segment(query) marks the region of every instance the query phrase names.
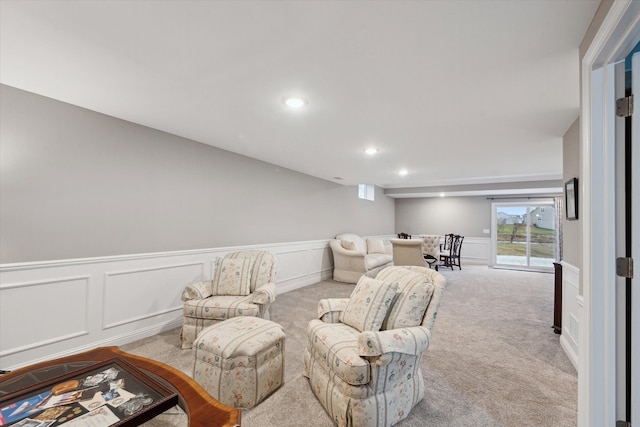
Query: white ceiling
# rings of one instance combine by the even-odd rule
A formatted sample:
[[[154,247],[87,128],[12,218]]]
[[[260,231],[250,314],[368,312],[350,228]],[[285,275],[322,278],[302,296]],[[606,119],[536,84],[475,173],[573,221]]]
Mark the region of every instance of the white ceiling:
[[[560,179],[562,175],[562,137],[579,113],[579,73],[578,48],[600,0],[332,1],[0,1],[0,79],[2,83],[201,142],[344,185],[367,183],[389,188]],[[302,94],[309,102],[304,111],[288,111],[281,99],[290,94]],[[381,150],[371,158],[362,151],[369,145]],[[410,171],[406,177],[397,175],[401,167]]]

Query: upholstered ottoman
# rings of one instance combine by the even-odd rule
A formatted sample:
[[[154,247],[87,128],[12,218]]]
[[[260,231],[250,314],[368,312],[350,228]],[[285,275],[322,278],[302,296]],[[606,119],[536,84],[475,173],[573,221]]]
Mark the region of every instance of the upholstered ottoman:
[[[193,371],[193,379],[204,387],[214,398],[230,406],[247,409],[256,405],[283,384],[284,372],[284,353],[285,335],[281,326],[271,321],[256,317],[242,316],[229,319],[203,329],[197,337],[192,346],[195,360]]]

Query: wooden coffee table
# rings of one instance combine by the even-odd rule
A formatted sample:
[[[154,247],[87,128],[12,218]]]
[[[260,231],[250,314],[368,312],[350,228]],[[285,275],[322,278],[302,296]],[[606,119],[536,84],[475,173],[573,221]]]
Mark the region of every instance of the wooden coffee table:
[[[167,387],[176,391],[178,395],[179,406],[185,411],[189,419],[189,426],[206,427],[232,427],[240,425],[241,414],[239,410],[221,403],[212,397],[198,384],[182,372],[163,363],[121,351],[118,347],[101,347],[93,350],[32,365],[0,376],[0,396],[34,385],[113,358],[120,358],[124,360]]]

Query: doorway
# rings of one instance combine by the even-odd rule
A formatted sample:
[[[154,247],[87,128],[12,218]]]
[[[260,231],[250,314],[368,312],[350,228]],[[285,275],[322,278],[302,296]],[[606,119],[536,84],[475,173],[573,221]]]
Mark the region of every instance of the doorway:
[[[583,205],[582,230],[582,265],[581,270],[584,312],[579,333],[578,426],[603,425],[636,425],[640,417],[640,375],[637,363],[640,352],[640,331],[636,328],[620,331],[621,299],[631,307],[631,325],[640,325],[640,296],[638,292],[622,292],[623,286],[617,283],[616,259],[625,253],[619,250],[622,242],[615,231],[621,220],[617,217],[617,189],[616,176],[625,168],[616,154],[616,136],[622,132],[616,132],[616,79],[615,64],[625,59],[640,39],[640,2],[634,1],[612,2],[581,62],[582,75],[581,86],[581,169]],[[640,190],[636,184],[624,190],[631,193],[630,232],[632,254],[640,254]],[[630,332],[631,364],[630,399],[626,401],[624,389],[628,389],[623,378],[625,370],[619,369],[625,358],[621,357],[620,337],[619,332]],[[625,161],[630,161],[634,177],[631,182],[638,182],[636,174],[640,167],[640,156],[637,149]],[[640,125],[636,98],[636,113],[632,115],[633,128],[638,129]],[[633,146],[637,147],[638,132],[633,132]],[[638,93],[635,79],[633,92]]]

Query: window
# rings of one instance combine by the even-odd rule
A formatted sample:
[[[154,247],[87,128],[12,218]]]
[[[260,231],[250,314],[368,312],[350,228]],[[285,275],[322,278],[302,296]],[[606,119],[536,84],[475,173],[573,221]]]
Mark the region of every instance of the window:
[[[371,200],[369,201],[374,201],[375,195],[375,186],[372,184],[359,184],[358,187],[358,196],[360,199]]]
[[[543,271],[552,271],[554,262],[558,259],[559,250],[558,243],[558,232],[555,219],[555,200],[546,198],[527,202],[501,202],[492,203],[492,220],[491,265],[506,268],[513,268]]]

